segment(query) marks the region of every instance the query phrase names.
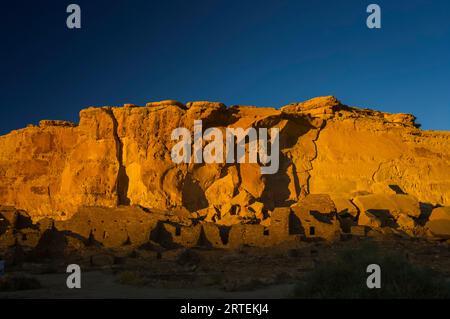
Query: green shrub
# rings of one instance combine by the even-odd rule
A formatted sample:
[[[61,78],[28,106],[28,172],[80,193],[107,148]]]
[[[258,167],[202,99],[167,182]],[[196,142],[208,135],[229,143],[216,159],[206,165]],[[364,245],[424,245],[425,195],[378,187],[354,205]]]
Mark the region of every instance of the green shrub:
[[[448,281],[440,274],[430,269],[417,267],[409,262],[402,256],[395,255],[391,253],[382,253],[374,244],[367,244],[357,249],[347,249],[338,254],[335,260],[319,266],[304,278],[296,286],[293,293],[294,297],[303,298],[426,298],[450,298],[450,286]],[[381,289],[369,289],[365,283],[370,274],[366,272],[368,264],[378,264],[381,268]]]
[[[122,271],[118,276],[118,280],[117,280],[120,284],[136,286],[141,286],[145,285],[145,281],[144,279],[138,272],[134,271]]]

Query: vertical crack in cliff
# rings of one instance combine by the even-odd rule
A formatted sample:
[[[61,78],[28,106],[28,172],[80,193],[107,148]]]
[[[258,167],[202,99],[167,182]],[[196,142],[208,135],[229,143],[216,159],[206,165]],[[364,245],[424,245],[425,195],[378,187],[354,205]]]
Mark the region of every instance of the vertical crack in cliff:
[[[111,117],[113,124],[113,135],[116,142],[116,150],[117,158],[119,165],[118,173],[116,181],[116,186],[118,205],[130,205],[130,200],[127,195],[129,184],[129,178],[126,172],[126,169],[123,163],[123,144],[119,136],[118,131],[118,122],[112,110],[108,108],[107,112]]]
[[[301,193],[301,187],[300,182],[298,176],[297,169],[294,162],[290,156],[289,160],[290,159],[292,167],[292,173],[295,190],[295,197],[297,201],[298,199],[298,198]]]
[[[319,138],[321,132],[324,128],[326,125],[326,121],[324,120],[317,129],[317,133],[314,139],[312,139],[312,142],[314,146],[314,155],[309,162],[311,167],[305,171],[309,174],[308,175],[306,181],[306,188],[305,195],[310,193],[310,185],[311,173],[310,173],[313,169],[313,163],[318,157],[318,151],[317,142]]]
[[[372,175],[371,179],[373,183],[377,183],[376,182],[375,178],[378,173],[380,172],[381,168],[384,163],[382,162],[380,162],[377,169],[375,171]]]

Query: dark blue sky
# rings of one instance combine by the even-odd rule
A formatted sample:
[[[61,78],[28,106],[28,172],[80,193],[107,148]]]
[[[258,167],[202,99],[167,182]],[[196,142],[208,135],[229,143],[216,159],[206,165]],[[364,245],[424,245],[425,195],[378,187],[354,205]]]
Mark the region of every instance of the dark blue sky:
[[[374,108],[390,112],[406,112],[415,114],[425,129],[450,130],[450,1],[413,0],[379,1],[336,0],[286,1],[279,0],[265,1],[164,0],[158,1],[49,0],[43,1],[11,1],[1,5],[0,96],[0,134],[42,119],[62,119],[78,121],[78,111],[86,106],[119,105],[126,103],[142,104],[161,99],[222,101],[228,105],[239,104],[277,107],[321,95],[334,95],[347,104]],[[366,27],[366,6],[374,1],[382,7],[382,30],[371,30]],[[66,29],[66,5],[77,2],[82,8],[82,30]]]

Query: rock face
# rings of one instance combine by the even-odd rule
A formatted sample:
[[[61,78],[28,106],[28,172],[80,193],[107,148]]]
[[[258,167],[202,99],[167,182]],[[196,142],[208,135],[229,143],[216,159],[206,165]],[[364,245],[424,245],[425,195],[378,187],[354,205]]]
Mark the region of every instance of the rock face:
[[[123,206],[139,206],[145,209],[182,212],[186,215],[225,226],[242,223],[259,224],[264,228],[254,230],[236,231],[231,236],[244,236],[245,232],[255,231],[263,234],[276,207],[287,207],[299,203],[292,211],[301,219],[308,220],[307,230],[324,234],[328,239],[337,235],[338,218],[345,217],[349,220],[349,230],[359,216],[359,225],[381,227],[383,222],[376,213],[385,209],[406,228],[421,214],[420,203],[450,206],[450,132],[420,131],[413,115],[386,113],[346,106],[333,97],[320,97],[301,103],[287,105],[281,109],[234,106],[227,108],[224,104],[215,102],[190,102],[185,105],[171,100],[149,103],[144,107],[127,104],[122,107],[87,108],[81,111],[79,125],[62,121],[41,121],[39,125],[13,131],[0,137],[0,204],[8,205],[27,212],[35,222],[46,217],[61,221],[69,219],[84,206],[112,208]],[[272,175],[261,175],[260,165],[251,163],[175,164],[171,158],[171,149],[177,143],[171,139],[171,130],[183,126],[192,132],[194,120],[203,120],[203,128],[280,128],[280,164],[278,172]],[[304,202],[308,194],[329,194],[326,198],[315,198],[324,205],[334,201],[333,209],[303,209],[314,204]],[[111,237],[111,245],[126,241],[128,235],[137,230],[124,230]],[[203,226],[203,231],[212,234],[216,231]],[[141,212],[131,214],[139,220]],[[72,227],[79,227],[74,219]],[[146,230],[154,226],[142,225]],[[98,214],[107,214],[98,208]],[[105,233],[111,233],[104,224]],[[319,210],[320,214],[310,212]]]
[[[432,212],[426,225],[432,235],[437,236],[435,237],[450,239],[450,207],[438,207],[440,208],[435,208]]]
[[[117,205],[117,182],[120,165],[118,159],[118,146],[114,119],[109,109],[97,109],[80,112],[80,124],[76,126],[69,124],[63,125],[59,122],[42,121],[38,127],[33,126],[12,132],[0,138],[0,203],[10,205],[26,210],[35,219],[46,217],[52,217],[56,219],[63,219],[69,217],[81,205],[85,204],[111,207]]]

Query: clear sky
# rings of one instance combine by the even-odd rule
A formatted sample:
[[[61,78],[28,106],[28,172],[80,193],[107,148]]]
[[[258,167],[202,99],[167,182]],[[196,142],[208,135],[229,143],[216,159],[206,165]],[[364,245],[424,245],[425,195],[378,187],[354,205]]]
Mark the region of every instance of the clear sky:
[[[195,100],[221,101],[228,105],[238,104],[276,107],[322,95],[334,95],[348,105],[368,107],[390,112],[414,113],[425,129],[450,130],[450,0],[337,1],[229,0],[225,1],[205,0],[118,1],[110,0],[55,0],[23,1],[1,2],[0,96],[0,134],[46,119],[63,119],[78,122],[78,111],[84,107],[133,103],[142,105],[149,101],[175,99],[184,102]],[[79,31],[66,28],[66,6],[74,2],[81,6],[82,27]],[[380,4],[382,11],[382,29],[368,29],[366,25],[366,6],[371,3]]]

